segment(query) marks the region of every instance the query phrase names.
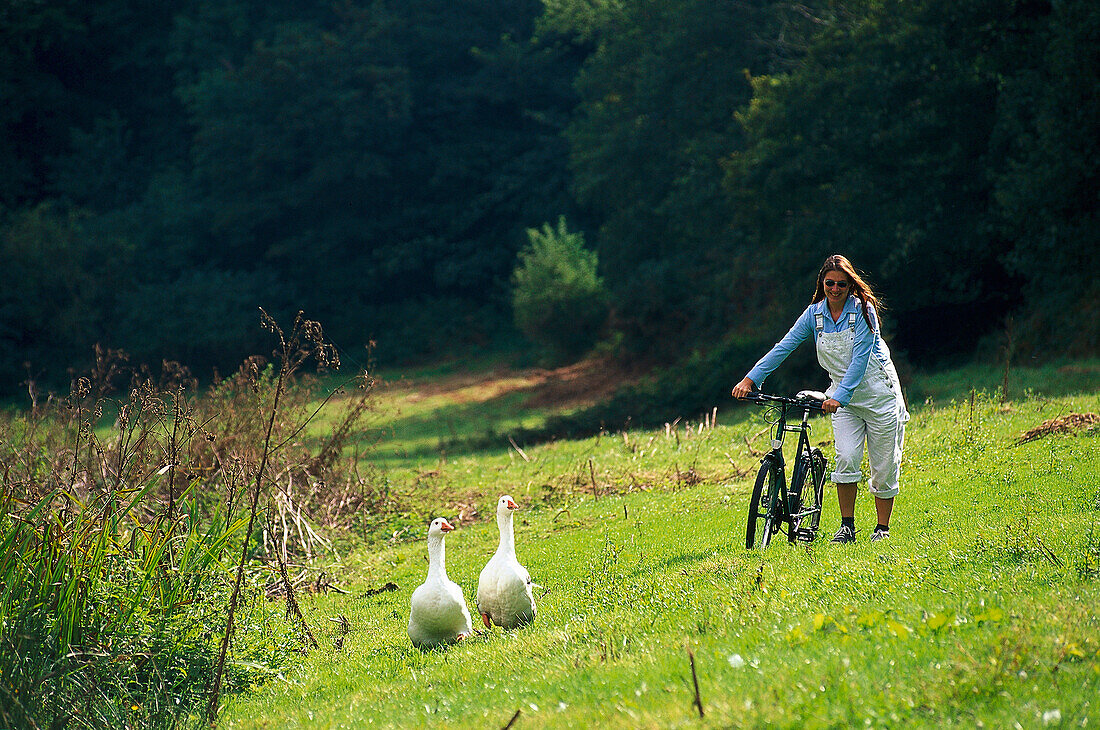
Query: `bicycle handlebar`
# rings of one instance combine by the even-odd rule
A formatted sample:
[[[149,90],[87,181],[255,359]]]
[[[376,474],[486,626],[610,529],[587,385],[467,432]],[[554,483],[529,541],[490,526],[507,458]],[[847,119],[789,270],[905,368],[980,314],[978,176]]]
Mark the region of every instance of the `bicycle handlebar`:
[[[806,408],[814,410],[823,410],[823,403],[829,397],[822,393],[815,391],[801,391],[794,397],[780,396],[756,392],[748,393],[742,400],[753,402],[766,405],[772,403],[800,408]]]

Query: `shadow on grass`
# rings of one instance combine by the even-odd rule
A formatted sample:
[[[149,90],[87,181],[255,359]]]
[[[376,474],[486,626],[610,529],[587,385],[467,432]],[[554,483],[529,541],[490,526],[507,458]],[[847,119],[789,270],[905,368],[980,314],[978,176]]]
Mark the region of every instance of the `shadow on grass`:
[[[512,440],[521,449],[559,439],[574,439],[627,430],[654,428],[675,420],[702,420],[704,411],[717,407],[722,425],[737,425],[752,417],[757,407],[737,402],[711,384],[708,396],[676,394],[659,387],[624,388],[604,402],[571,412],[527,405],[533,389],[520,388],[481,401],[445,404],[430,411],[396,418],[384,427],[393,434],[394,452],[398,460],[435,459],[441,456],[498,455],[513,449]],[[974,391],[999,394],[1006,384],[1004,366],[975,364],[941,371],[914,372],[904,388],[910,410],[918,414],[922,408],[964,400]],[[1029,397],[1057,397],[1096,393],[1100,388],[1100,358],[1009,369],[1007,382],[1010,401]]]
[[[502,452],[509,450],[508,435],[537,427],[544,423],[549,411],[529,408],[524,403],[526,395],[523,391],[514,391],[481,401],[444,404],[427,411],[397,417],[385,424],[384,429],[403,458],[446,455],[464,455],[474,453],[490,454],[495,450]]]
[[[634,572],[634,576],[681,568],[685,566],[697,564],[714,556],[714,549],[688,551],[666,557],[658,561],[652,566],[641,566]]]

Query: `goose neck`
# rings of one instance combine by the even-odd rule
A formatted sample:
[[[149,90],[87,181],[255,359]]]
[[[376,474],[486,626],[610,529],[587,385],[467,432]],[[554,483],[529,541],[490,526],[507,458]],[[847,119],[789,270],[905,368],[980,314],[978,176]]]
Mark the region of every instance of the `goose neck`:
[[[429,536],[428,541],[429,564],[428,573],[428,579],[438,578],[447,579],[445,560],[445,539],[441,536]]]
[[[515,547],[514,538],[513,521],[511,511],[503,514],[499,514],[497,518],[498,526],[500,533],[500,543],[498,551],[508,555],[515,556]]]

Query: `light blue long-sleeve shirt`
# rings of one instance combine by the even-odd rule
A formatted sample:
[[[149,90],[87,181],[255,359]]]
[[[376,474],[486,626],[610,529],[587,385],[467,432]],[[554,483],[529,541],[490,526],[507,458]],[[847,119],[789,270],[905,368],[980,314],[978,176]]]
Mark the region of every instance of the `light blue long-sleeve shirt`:
[[[875,357],[884,366],[890,361],[889,348],[880,335],[877,316],[873,306],[869,306],[868,311],[874,328],[869,327],[863,315],[860,300],[854,296],[848,296],[839,320],[834,321],[825,300],[810,305],[800,316],[788,332],[746,375],[759,389],[767,377],[803,342],[813,336],[816,344],[815,315],[823,314],[823,333],[834,333],[849,328],[849,313],[856,313],[855,334],[852,359],[842,379],[832,396],[843,406],[848,405],[856,388],[863,380],[871,356]]]

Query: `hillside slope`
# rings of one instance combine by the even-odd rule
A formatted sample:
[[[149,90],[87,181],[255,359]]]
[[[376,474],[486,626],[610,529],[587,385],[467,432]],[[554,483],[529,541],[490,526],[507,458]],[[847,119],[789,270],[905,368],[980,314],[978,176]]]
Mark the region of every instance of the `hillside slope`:
[[[1095,457],[1100,431],[1082,419],[1065,433],[1050,424],[1032,440],[1017,443],[1025,432],[1071,414],[1100,413],[1099,385],[1056,397],[1034,395],[1006,403],[982,393],[915,406],[891,541],[870,545],[873,505],[864,493],[857,504],[858,543],[854,546],[774,544],[765,553],[744,550],[744,521],[756,460],[768,437],[761,411],[731,404],[713,425],[704,417],[653,431],[621,432],[524,448],[522,443],[465,455],[418,452],[388,466],[405,509],[405,529],[329,568],[348,593],[311,595],[301,603],[322,644],[296,670],[230,702],[220,723],[225,728],[510,727],[939,727],[1080,725],[1096,714],[1100,675],[1100,466]],[[486,631],[447,650],[424,653],[412,648],[405,633],[410,593],[424,579],[426,556],[421,519],[439,513],[461,525],[447,537],[447,568],[473,608],[478,573],[497,545],[496,526],[487,518],[498,495],[509,494],[525,508],[516,519],[517,553],[541,587],[536,623],[515,632]],[[835,497],[827,492],[823,533],[837,523]],[[820,420],[813,439],[830,452],[828,425]],[[373,592],[392,581],[398,590]],[[689,650],[698,680],[698,706]]]

